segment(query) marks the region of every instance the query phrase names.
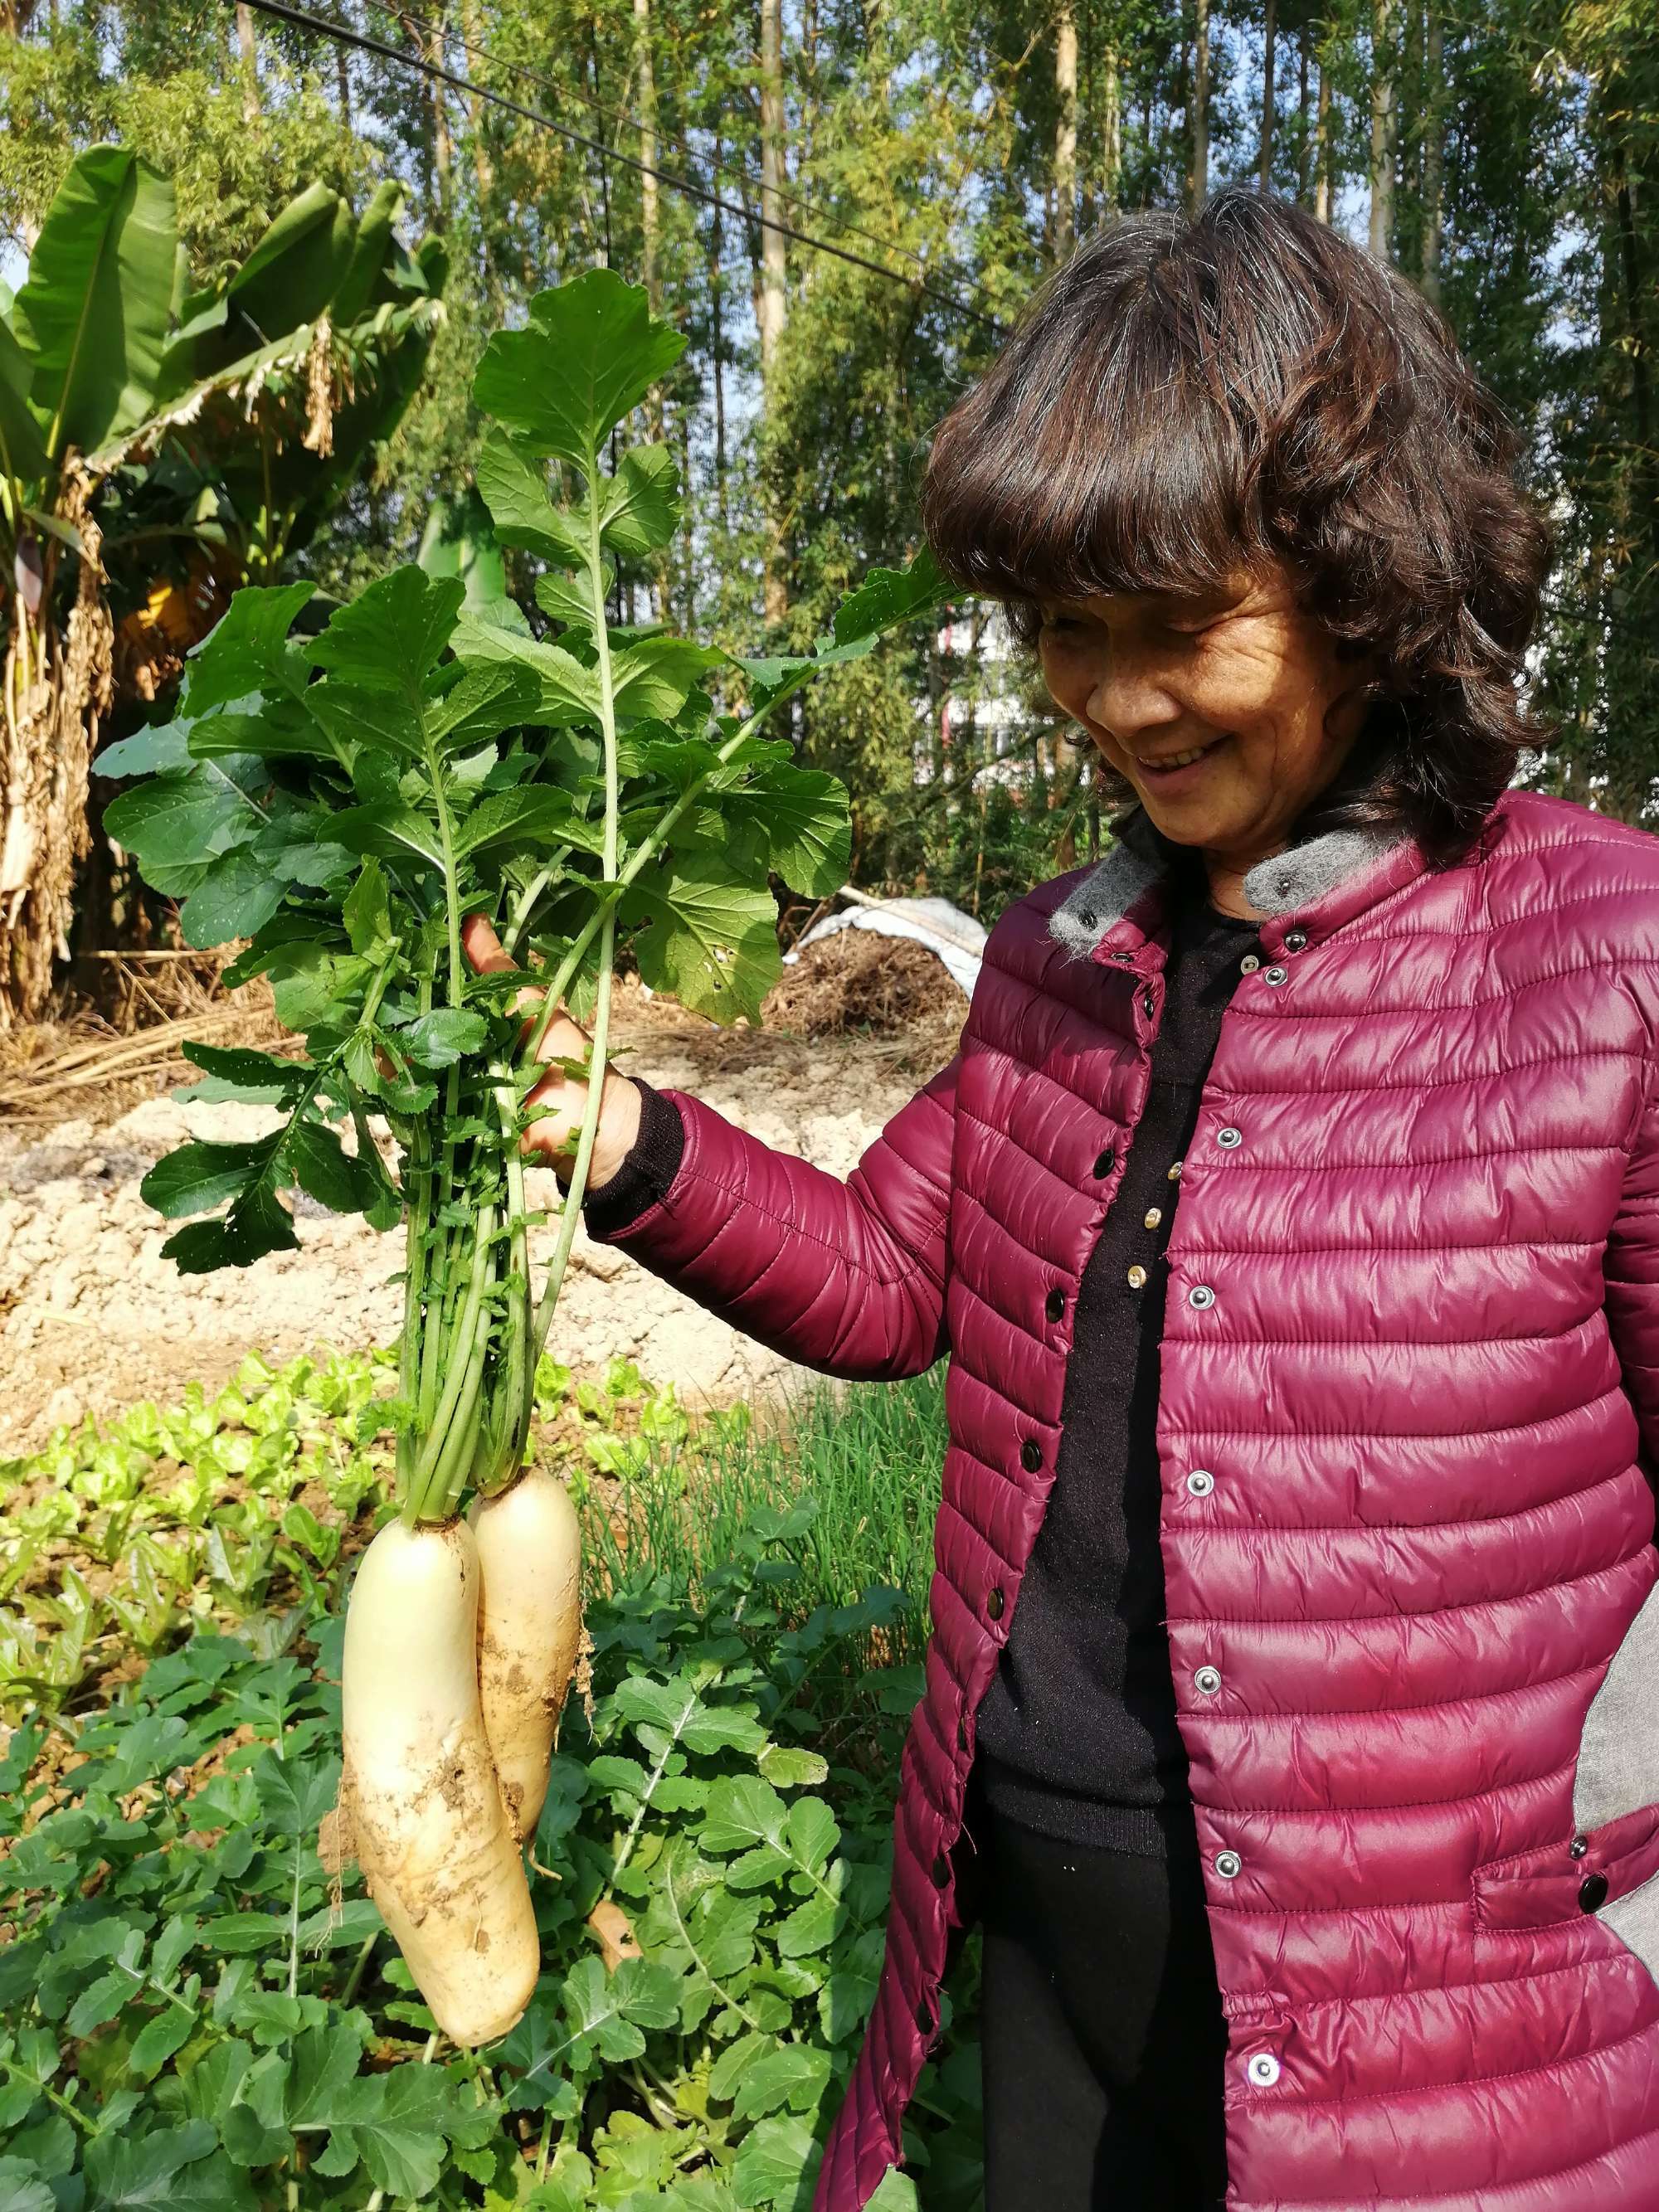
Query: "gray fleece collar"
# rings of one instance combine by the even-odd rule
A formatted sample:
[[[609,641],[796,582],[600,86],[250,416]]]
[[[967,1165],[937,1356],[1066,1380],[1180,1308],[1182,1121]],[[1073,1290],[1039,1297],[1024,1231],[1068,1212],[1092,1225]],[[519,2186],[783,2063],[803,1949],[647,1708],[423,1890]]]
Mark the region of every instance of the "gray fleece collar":
[[[1050,915],[1048,932],[1075,955],[1087,957],[1128,909],[1165,875],[1178,848],[1163,836],[1139,805],[1114,830],[1112,844],[1097,866]],[[1308,905],[1334,889],[1342,879],[1376,860],[1409,833],[1379,828],[1334,829],[1255,864],[1242,878],[1246,900],[1261,914],[1281,913]]]

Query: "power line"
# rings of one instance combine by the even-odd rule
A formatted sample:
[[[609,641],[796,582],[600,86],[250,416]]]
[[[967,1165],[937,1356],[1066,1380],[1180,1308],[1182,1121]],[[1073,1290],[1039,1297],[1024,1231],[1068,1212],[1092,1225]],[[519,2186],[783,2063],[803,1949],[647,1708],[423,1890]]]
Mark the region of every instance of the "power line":
[[[526,64],[503,58],[443,21],[402,6],[398,0],[365,0],[367,4],[408,26],[454,46],[471,58],[524,80],[642,134],[647,127],[641,118],[554,79]],[[777,185],[771,188],[775,198],[811,215],[830,222],[848,234],[926,267],[927,257],[917,251],[886,240],[800,194]],[[732,177],[747,185],[753,181],[739,166],[702,157],[710,175]],[[695,160],[698,151],[683,133],[670,130],[659,134]]]
[[[437,64],[410,54],[371,34],[330,22],[285,0],[247,0],[260,13],[416,71],[433,81],[443,82],[470,97],[483,100],[599,155],[602,160],[618,162],[745,223],[754,222],[811,250],[820,252],[930,298],[1000,334],[1001,326],[988,313],[922,278],[908,276],[846,248],[761,213],[757,216],[691,180],[611,146]]]

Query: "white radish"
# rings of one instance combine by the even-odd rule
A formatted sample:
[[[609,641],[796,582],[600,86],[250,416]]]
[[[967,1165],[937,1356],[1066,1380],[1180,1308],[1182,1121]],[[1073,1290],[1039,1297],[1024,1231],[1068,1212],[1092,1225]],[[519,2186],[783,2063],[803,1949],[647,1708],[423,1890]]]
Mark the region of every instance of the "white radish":
[[[497,1781],[480,1710],[476,1653],[480,1574],[473,1534],[462,1522],[412,1528],[396,1521],[379,1532],[361,1562],[349,1601],[343,1660],[343,1769],[340,1799],[344,1824],[368,1888],[441,2030],[459,2045],[476,2046],[506,2033],[523,2014],[538,1977],[540,1945],[522,1860]]]
[[[542,1468],[532,1468],[504,1492],[475,1503],[470,1513],[483,1575],[477,1662],[483,1719],[504,1801],[520,1839],[532,1837],[545,1798],[550,1757],[581,1638],[580,1528],[576,1512],[563,1483]]]

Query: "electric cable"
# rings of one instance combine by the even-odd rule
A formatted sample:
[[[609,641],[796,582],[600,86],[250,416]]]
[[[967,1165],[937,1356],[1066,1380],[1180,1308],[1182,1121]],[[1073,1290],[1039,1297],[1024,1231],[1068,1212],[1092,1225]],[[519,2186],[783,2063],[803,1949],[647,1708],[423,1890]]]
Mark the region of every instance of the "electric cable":
[[[467,96],[483,100],[599,155],[602,160],[618,162],[745,223],[756,222],[811,250],[824,253],[927,297],[1000,335],[1001,324],[984,310],[921,277],[911,277],[841,246],[724,199],[701,185],[594,138],[424,57],[413,56],[369,33],[331,22],[286,0],[246,0],[259,13],[415,70],[434,82],[443,82]]]

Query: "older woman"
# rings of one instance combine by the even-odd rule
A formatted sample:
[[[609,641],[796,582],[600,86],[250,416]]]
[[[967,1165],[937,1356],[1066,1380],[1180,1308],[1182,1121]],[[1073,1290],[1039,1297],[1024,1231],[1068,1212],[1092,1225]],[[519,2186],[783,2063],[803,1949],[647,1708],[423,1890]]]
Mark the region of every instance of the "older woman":
[[[1060,271],[934,441],[924,496],[929,538],[963,585],[1006,601],[1123,809],[1101,863],[1038,886],[999,920],[956,1055],[887,1126],[846,1183],[763,1146],[696,1098],[616,1077],[605,1102],[590,1225],[761,1340],[838,1376],[900,1377],[951,1356],[931,1648],[900,1780],[888,1954],[865,2045],[822,2167],[818,2212],[855,2212],[902,2154],[902,2117],[939,2023],[939,1984],[956,1931],[981,1917],[988,2212],[1389,2206],[1419,2212],[1659,2212],[1659,1607],[1651,1478],[1659,1430],[1659,841],[1565,802],[1508,789],[1527,732],[1516,694],[1547,548],[1514,480],[1515,439],[1423,301],[1324,227],[1256,193],[1224,193],[1194,220],[1140,216],[1108,228]],[[577,1085],[538,1133],[555,1148],[582,1103]]]

